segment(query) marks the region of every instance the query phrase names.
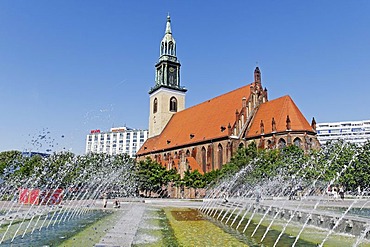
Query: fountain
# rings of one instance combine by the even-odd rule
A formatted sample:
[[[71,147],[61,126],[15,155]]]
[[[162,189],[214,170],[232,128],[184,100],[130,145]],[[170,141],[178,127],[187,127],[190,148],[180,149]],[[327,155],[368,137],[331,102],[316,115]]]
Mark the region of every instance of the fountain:
[[[73,235],[97,221],[109,216],[112,213],[108,210],[102,210],[98,200],[105,193],[116,194],[120,193],[131,194],[136,192],[136,182],[131,173],[134,164],[128,157],[123,155],[111,156],[103,154],[94,154],[76,157],[72,154],[67,152],[52,155],[47,158],[42,158],[41,162],[33,167],[26,163],[33,160],[20,158],[1,176],[2,185],[0,193],[1,198],[0,241],[0,246],[21,246],[26,243],[32,245],[54,245]],[[26,173],[23,169],[29,169]]]
[[[257,156],[235,174],[224,178],[208,188],[206,198],[199,200],[148,199],[138,197],[138,182],[134,172],[135,168],[134,163],[127,156],[119,155],[92,154],[83,156],[75,156],[68,152],[55,154],[41,160],[41,165],[34,165],[31,159],[16,158],[13,163],[7,167],[1,177],[0,195],[2,199],[0,207],[0,246],[22,246],[26,245],[47,246],[76,246],[82,243],[89,246],[120,246],[124,243],[130,243],[134,246],[197,246],[212,242],[212,246],[223,246],[227,243],[236,246],[370,246],[369,234],[370,230],[370,208],[369,197],[346,194],[345,200],[334,198],[326,189],[334,186],[349,169],[353,169],[360,155],[356,150],[351,155],[347,162],[341,166],[329,181],[324,179],[324,174],[336,163],[347,144],[342,143],[325,147],[315,155],[309,155],[302,158],[286,159],[283,164],[293,172],[279,168],[273,176],[256,176],[254,167],[269,160],[265,157]],[[110,199],[107,208],[103,208],[102,198],[107,194],[120,198],[120,208],[114,208]],[[321,167],[314,175],[310,175],[319,162]],[[295,164],[300,164],[297,169],[293,169]]]
[[[315,155],[310,156],[303,162],[295,160],[287,161],[286,165],[297,163],[303,164],[292,174],[286,177],[287,170],[278,171],[277,175],[253,180],[253,164],[257,160],[252,160],[250,164],[236,174],[225,179],[208,191],[208,195],[199,210],[208,218],[217,221],[221,224],[247,235],[248,239],[258,246],[354,246],[370,246],[369,236],[370,215],[369,198],[356,195],[347,195],[345,200],[336,197],[328,194],[327,188],[334,186],[345,173],[347,169],[353,169],[359,155],[356,149],[352,154],[350,160],[339,169],[337,173],[333,175],[331,180],[326,182],[323,177],[333,163],[338,162],[338,157],[342,150],[346,150],[348,144],[343,142],[333,145],[328,145]],[[321,172],[309,177],[307,173],[314,169],[319,158],[322,166]],[[229,195],[227,200],[223,200],[225,194]]]

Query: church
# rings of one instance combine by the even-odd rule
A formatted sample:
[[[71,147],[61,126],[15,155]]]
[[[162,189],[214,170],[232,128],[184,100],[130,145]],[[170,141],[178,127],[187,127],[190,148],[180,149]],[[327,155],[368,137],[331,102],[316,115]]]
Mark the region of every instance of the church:
[[[314,117],[310,125],[290,96],[286,95],[269,101],[267,89],[262,87],[261,70],[257,66],[254,71],[254,77],[251,83],[189,108],[185,108],[185,98],[187,89],[180,85],[180,64],[176,54],[176,43],[171,30],[171,21],[168,15],[166,25],[165,34],[160,44],[160,57],[156,64],[155,85],[149,91],[150,102],[149,125],[149,131],[148,138],[137,153],[137,160],[143,160],[149,157],[169,169],[175,168],[182,176],[186,170],[192,171],[197,170],[202,174],[220,168],[229,161],[238,148],[247,146],[254,141],[259,149],[271,149],[282,148],[289,145],[295,145],[305,150],[316,149],[320,147],[316,134],[316,123]]]

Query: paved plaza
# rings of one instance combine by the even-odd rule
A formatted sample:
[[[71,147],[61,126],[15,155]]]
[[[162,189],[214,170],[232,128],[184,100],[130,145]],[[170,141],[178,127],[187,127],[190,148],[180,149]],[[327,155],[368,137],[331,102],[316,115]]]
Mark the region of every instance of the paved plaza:
[[[202,202],[201,200],[182,200],[160,199],[134,200],[128,201],[124,201],[120,203],[120,208],[114,210],[119,210],[118,215],[119,219],[116,224],[111,227],[107,232],[105,236],[94,247],[127,247],[132,245],[137,231],[140,226],[145,210],[151,207],[174,207],[197,208],[201,206]],[[109,202],[107,208],[108,210],[113,208],[113,202]],[[97,202],[96,207],[102,206],[102,202]]]
[[[124,247],[133,245],[136,232],[140,226],[145,210],[152,207],[170,207],[193,208],[199,208],[203,205],[203,200],[187,200],[165,199],[136,199],[131,201],[121,202],[120,212],[118,214],[119,220],[111,228],[95,247],[116,247],[120,246]],[[283,198],[267,198],[258,203],[261,206],[271,206],[284,208],[290,210],[300,208],[300,211],[308,211],[313,208],[320,198],[311,198],[303,201],[295,200],[286,200]],[[356,207],[370,208],[370,203],[368,203],[368,198],[356,199],[357,198],[336,201],[325,198],[321,198],[319,206],[331,208],[346,208],[356,203]],[[225,209],[231,207],[243,207],[243,203],[253,203],[253,200],[247,199],[230,198],[226,204],[222,199],[205,199],[205,203],[209,203],[210,206],[221,209]],[[113,203],[109,202],[107,210],[113,208]],[[328,214],[333,214],[332,211],[321,212]],[[102,202],[97,202],[96,206],[99,207]]]

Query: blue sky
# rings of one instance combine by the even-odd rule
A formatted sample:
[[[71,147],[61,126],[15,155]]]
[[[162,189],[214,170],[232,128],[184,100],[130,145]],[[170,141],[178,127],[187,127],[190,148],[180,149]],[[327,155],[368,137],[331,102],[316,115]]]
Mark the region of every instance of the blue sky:
[[[11,150],[58,151],[67,149],[79,154],[84,153],[86,136],[91,129],[107,130],[124,125],[145,130],[148,126],[149,90],[154,84],[154,67],[159,55],[159,44],[164,34],[167,12],[171,14],[173,35],[177,43],[177,54],[181,64],[181,84],[188,88],[186,106],[194,105],[252,82],[254,66],[258,63],[262,73],[262,82],[269,92],[269,100],[289,94],[309,121],[314,116],[318,122],[370,119],[370,14],[370,1],[322,1],[318,0],[306,1],[198,1],[194,0],[182,1],[92,1],[54,1],[44,0],[34,1],[2,0],[0,4],[0,107],[1,113],[0,134],[0,151]]]

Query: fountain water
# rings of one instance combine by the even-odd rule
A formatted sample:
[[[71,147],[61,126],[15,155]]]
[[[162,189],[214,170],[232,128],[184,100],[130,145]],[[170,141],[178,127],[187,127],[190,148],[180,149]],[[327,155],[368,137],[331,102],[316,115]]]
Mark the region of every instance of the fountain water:
[[[2,216],[0,225],[6,229],[1,232],[0,243],[3,247],[9,245],[16,246],[25,243],[36,245],[56,243],[72,232],[82,229],[79,225],[86,226],[107,215],[107,211],[101,209],[101,206],[96,204],[97,200],[105,193],[110,193],[114,191],[128,194],[136,191],[136,180],[132,178],[133,162],[126,156],[111,156],[103,154],[99,154],[76,157],[69,153],[60,153],[41,160],[41,165],[29,167],[26,159],[15,162],[19,167],[13,166],[11,171],[3,173],[1,179],[3,184],[0,196],[3,200],[1,207]],[[28,172],[23,171],[27,168]]]
[[[281,162],[285,167],[276,167],[274,175],[255,174],[255,167],[268,162],[275,157],[262,157],[258,156],[236,174],[223,180],[208,190],[208,194],[199,209],[203,216],[221,227],[225,232],[229,231],[247,238],[240,241],[255,246],[301,246],[332,245],[332,235],[337,236],[338,232],[346,233],[350,244],[354,246],[369,244],[370,219],[369,208],[369,200],[367,196],[348,198],[344,201],[335,201],[327,195],[327,188],[338,183],[348,170],[354,169],[360,155],[356,152],[351,153],[351,158],[344,163],[332,175],[330,180],[324,180],[324,174],[330,172],[334,164],[340,163],[339,154],[347,148],[345,143],[326,147],[315,156],[305,156],[309,158],[287,158]],[[137,189],[136,178],[132,177],[133,164],[126,157],[102,155],[73,156],[67,153],[53,155],[42,161],[42,166],[31,166],[26,176],[21,176],[21,166],[25,161],[19,160],[3,173],[0,195],[3,199],[1,207],[1,245],[7,246],[27,244],[48,245],[58,243],[105,216],[110,216],[109,210],[103,209],[100,200],[104,193],[115,190],[133,195]],[[195,211],[168,211],[141,205],[133,207],[125,207],[125,212],[120,212],[118,218],[133,224],[139,229],[138,234],[132,233],[128,234],[137,245],[156,242],[171,245],[177,241],[169,226],[168,218],[178,217],[177,225],[181,234],[182,215],[187,215],[192,222],[200,219]],[[38,199],[30,196],[27,205],[19,203],[21,194],[19,188],[39,190]],[[51,196],[40,197],[43,195],[54,195],[57,191],[62,203],[58,205]],[[165,238],[156,237],[147,232],[165,232],[169,235]],[[307,240],[307,230],[313,231],[318,236]],[[168,236],[172,238],[171,242],[165,242]],[[111,229],[112,234],[121,229]],[[296,191],[300,184],[302,190]]]
[[[340,183],[348,170],[353,170],[355,165],[359,162],[358,158],[359,154],[358,148],[350,148],[350,144],[340,142],[323,147],[321,151],[308,156],[303,162],[295,159],[286,160],[285,167],[293,167],[300,164],[293,174],[287,175],[289,170],[283,169],[273,176],[257,179],[253,179],[254,160],[247,167],[232,177],[222,181],[211,189],[207,199],[200,208],[201,213],[248,235],[261,245],[276,246],[305,246],[310,243],[303,244],[301,238],[304,232],[307,232],[303,238],[307,240],[308,231],[318,232],[311,240],[312,247],[318,245],[323,246],[330,239],[329,247],[335,243],[330,236],[345,233],[348,245],[358,246],[362,243],[370,245],[368,236],[370,221],[370,213],[367,218],[360,215],[349,215],[353,208],[363,211],[368,209],[369,197],[362,197],[361,201],[358,197],[347,195],[345,200],[334,198],[329,195],[327,189]],[[338,158],[344,154],[350,157],[345,164]],[[221,199],[225,193],[231,195],[227,202]],[[324,179],[327,174],[332,174],[330,181]],[[336,209],[345,207],[341,214]],[[339,164],[342,166],[335,168],[336,172],[331,169]],[[301,190],[293,190],[299,186],[303,186]],[[278,234],[273,237],[275,233],[270,232],[278,230]],[[316,175],[311,174],[317,169]]]

